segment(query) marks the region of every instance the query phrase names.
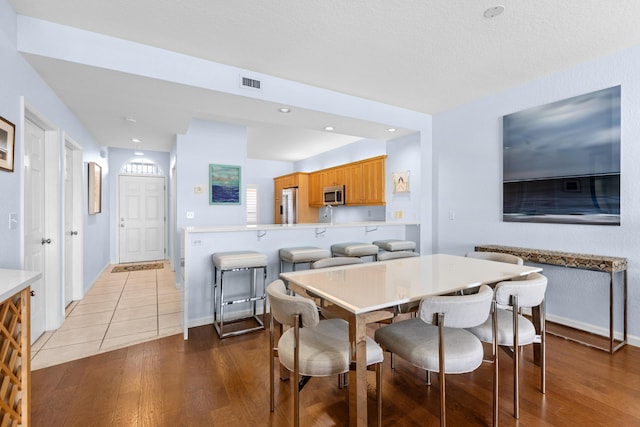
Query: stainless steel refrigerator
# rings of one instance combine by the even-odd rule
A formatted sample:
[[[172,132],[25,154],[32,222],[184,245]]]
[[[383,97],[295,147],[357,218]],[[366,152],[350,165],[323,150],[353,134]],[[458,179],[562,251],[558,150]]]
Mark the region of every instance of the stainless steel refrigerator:
[[[280,215],[280,224],[298,224],[298,188],[287,188],[282,190],[281,196]]]

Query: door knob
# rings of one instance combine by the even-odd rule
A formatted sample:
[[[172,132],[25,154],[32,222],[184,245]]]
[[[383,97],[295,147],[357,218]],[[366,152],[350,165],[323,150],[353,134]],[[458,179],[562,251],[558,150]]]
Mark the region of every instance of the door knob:
[[[42,238],[41,243],[43,245],[47,244],[51,244],[51,240],[50,238],[48,239]]]
[[[33,289],[32,291],[31,289],[30,294],[32,297],[36,295],[36,293]]]

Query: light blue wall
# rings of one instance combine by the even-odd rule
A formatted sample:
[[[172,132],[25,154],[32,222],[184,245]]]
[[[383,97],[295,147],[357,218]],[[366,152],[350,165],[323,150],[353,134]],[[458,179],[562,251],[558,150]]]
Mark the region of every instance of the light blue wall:
[[[259,223],[273,223],[273,178],[293,172],[292,163],[273,161],[247,159],[246,127],[242,126],[194,119],[186,135],[178,135],[177,146],[177,173],[178,177],[177,218],[178,227],[241,224],[246,222],[246,214],[245,193],[247,184],[257,185],[259,194]],[[210,205],[208,201],[208,187],[209,183],[208,172],[209,164],[225,164],[241,166],[241,205]],[[194,194],[194,187],[200,185],[206,190],[201,194]],[[194,219],[186,219],[186,211],[194,212]]]
[[[434,197],[434,223],[436,251],[462,255],[478,244],[496,244],[626,257],[629,261],[629,331],[636,343],[640,344],[640,288],[634,285],[640,281],[639,259],[640,247],[640,169],[636,166],[640,155],[640,121],[638,117],[640,106],[640,47],[634,47],[477,101],[435,116],[433,122],[435,192]],[[502,223],[502,152],[501,119],[503,115],[616,85],[621,85],[622,103],[621,226],[568,225],[564,224]],[[608,274],[542,266],[550,280],[547,295],[547,308],[550,319],[608,334]],[[621,331],[622,320],[619,304],[615,330]]]
[[[310,172],[332,167],[373,157],[386,154],[386,145],[385,141],[374,140],[370,139],[362,139],[351,144],[298,161],[293,164],[297,172]]]
[[[103,172],[108,178],[109,169],[106,159],[100,157],[100,146],[78,120],[17,51],[17,16],[6,0],[0,0],[0,55],[2,62],[0,69],[0,115],[16,125],[15,167],[13,173],[0,171],[0,187],[3,191],[0,197],[0,219],[2,224],[8,224],[9,212],[17,212],[19,220],[19,228],[11,231],[4,225],[0,227],[0,268],[21,268],[23,252],[22,241],[22,221],[24,214],[22,206],[23,166],[22,124],[21,97],[31,106],[80,145],[83,151],[83,195],[87,195],[87,165],[89,161],[95,161],[103,167]],[[84,216],[84,243],[86,248],[94,248],[84,253],[84,271],[83,282],[85,289],[92,285],[109,261],[109,228],[108,211],[110,204],[106,195],[103,199],[103,213],[96,215],[88,215],[86,207],[86,199],[82,200]],[[104,192],[108,192],[108,183],[105,183]],[[61,134],[60,145],[64,141]]]
[[[387,144],[386,175],[386,221],[418,222],[420,218],[420,207],[422,195],[422,183],[423,173],[429,176],[431,168],[429,164],[423,167],[420,155],[420,141],[418,133],[391,140]],[[391,177],[394,172],[404,172],[409,170],[409,193],[393,193],[393,187]],[[396,218],[396,212],[402,216]]]

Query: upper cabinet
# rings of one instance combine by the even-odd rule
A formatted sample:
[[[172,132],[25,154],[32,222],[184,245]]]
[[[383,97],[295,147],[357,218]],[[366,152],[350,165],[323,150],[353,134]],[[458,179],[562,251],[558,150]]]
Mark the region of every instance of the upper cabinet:
[[[385,155],[364,160],[314,172],[309,175],[310,190],[309,205],[316,207],[323,206],[323,187],[338,185],[345,185],[345,205],[385,205]]]
[[[323,188],[331,186],[345,185],[345,171],[343,166],[339,166],[310,173],[309,177],[310,189],[310,196],[309,201],[310,205],[318,207],[323,206]]]
[[[363,161],[350,164],[345,167],[345,199],[347,205],[365,205],[369,206],[376,205],[385,205],[385,156],[375,158],[369,159]]]

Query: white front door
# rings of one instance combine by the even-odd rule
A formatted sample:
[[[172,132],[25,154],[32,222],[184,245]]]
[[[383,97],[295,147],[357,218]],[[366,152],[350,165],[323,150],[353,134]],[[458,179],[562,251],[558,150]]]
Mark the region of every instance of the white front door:
[[[165,258],[165,178],[154,176],[139,176],[119,175],[119,214],[118,218],[119,236],[119,263],[160,260]]]
[[[25,122],[24,139],[24,166],[25,170],[24,181],[24,232],[25,236],[24,261],[24,269],[43,273],[42,279],[31,283],[32,296],[31,301],[31,337],[32,343],[45,332],[45,308],[46,298],[44,285],[46,281],[45,270],[45,260],[47,249],[50,243],[50,237],[46,236],[45,223],[45,203],[44,199],[45,171],[45,161],[44,152],[45,132],[28,118]]]

